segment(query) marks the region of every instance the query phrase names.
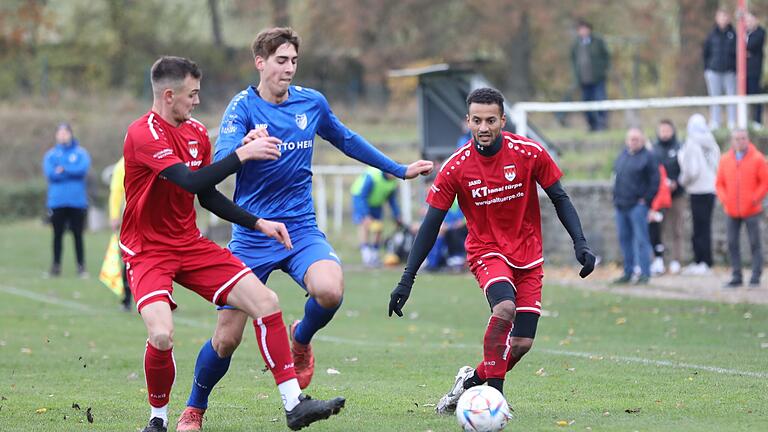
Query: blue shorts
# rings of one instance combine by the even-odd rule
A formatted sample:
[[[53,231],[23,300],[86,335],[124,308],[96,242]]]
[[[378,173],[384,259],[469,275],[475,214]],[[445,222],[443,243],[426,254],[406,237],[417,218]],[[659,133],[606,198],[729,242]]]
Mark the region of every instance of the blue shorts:
[[[333,260],[340,264],[340,259],[321,231],[313,226],[290,232],[293,250],[288,250],[275,240],[269,239],[269,241],[252,243],[248,239],[238,240],[232,240],[228,246],[232,253],[250,268],[262,283],[266,284],[272,272],[279,269],[288,274],[306,291],[304,277],[309,267],[317,261],[326,260]],[[235,309],[229,306],[222,306],[217,309]]]
[[[375,207],[368,207],[362,198],[357,196],[353,196],[352,201],[352,215],[354,224],[360,224],[365,217],[370,217],[376,220],[381,220],[383,212],[383,206]]]

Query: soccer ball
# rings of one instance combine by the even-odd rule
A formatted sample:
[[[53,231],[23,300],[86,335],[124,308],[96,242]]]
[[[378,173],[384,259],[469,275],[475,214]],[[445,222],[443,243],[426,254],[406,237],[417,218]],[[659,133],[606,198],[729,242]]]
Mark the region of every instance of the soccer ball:
[[[476,386],[466,390],[462,395],[457,403],[456,412],[457,420],[464,431],[473,432],[496,432],[502,430],[512,416],[509,410],[508,404],[504,397],[499,391],[492,387],[483,385],[485,386]]]

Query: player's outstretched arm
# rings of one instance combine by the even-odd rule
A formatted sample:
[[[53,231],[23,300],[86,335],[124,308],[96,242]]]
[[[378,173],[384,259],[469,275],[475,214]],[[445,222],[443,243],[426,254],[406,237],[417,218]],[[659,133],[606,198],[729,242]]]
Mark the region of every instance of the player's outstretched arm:
[[[393,313],[401,317],[403,316],[402,309],[409,297],[418,270],[436,241],[440,227],[448,210],[442,210],[429,206],[426,214],[417,234],[407,260],[407,264],[400,281],[392,292],[389,304],[388,315],[391,317]]]
[[[421,175],[425,176],[430,174],[432,172],[434,165],[432,161],[423,160],[419,160],[412,163],[407,167],[405,175],[405,179],[412,179],[417,177]]]
[[[233,153],[226,157],[216,162],[194,171],[190,170],[184,163],[177,163],[161,171],[161,175],[191,193],[198,194],[209,189],[240,169],[243,162],[250,160],[276,160],[280,155],[278,147],[280,140],[273,137],[258,137],[246,142]]]
[[[544,189],[554,206],[558,217],[572,239],[577,260],[583,266],[579,274],[583,278],[589,275],[594,269],[596,258],[590,249],[584,235],[581,223],[578,214],[569,197],[558,180],[552,185]]]
[[[226,197],[214,187],[212,187],[198,194],[198,196],[201,206],[223,219],[246,228],[260,231],[284,245],[288,250],[292,249],[292,245],[290,237],[284,224],[259,218],[253,215]]]

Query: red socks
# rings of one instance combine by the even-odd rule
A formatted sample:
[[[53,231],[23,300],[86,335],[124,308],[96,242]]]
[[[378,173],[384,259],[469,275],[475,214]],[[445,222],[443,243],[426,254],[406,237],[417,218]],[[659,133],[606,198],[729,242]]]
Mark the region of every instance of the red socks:
[[[164,351],[159,350],[153,346],[148,341],[146,347],[144,362],[145,375],[149,402],[152,407],[160,408],[168,404],[172,386],[175,380],[176,370],[175,363],[171,349]]]
[[[493,378],[504,379],[505,375],[508,370],[508,363],[510,359],[510,351],[509,339],[513,324],[513,322],[492,316],[490,320],[484,337],[483,346],[483,361],[478,365],[477,372],[479,378],[484,379]]]
[[[256,333],[257,342],[263,358],[267,366],[272,373],[277,384],[296,378],[293,361],[286,329],[282,316],[281,310],[270,315],[259,318],[253,321]]]

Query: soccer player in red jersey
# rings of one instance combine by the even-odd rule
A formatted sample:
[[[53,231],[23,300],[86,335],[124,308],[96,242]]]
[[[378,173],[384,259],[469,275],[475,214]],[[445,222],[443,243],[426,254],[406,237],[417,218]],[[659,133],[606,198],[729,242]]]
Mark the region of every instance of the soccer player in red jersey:
[[[542,236],[537,184],[543,188],[553,203],[559,218],[573,240],[576,258],[583,266],[579,275],[586,277],[594,269],[595,257],[588,247],[577,212],[560,183],[561,171],[544,148],[530,139],[502,131],[506,120],[501,92],[490,88],[479,88],[467,97],[467,122],[473,138],[459,149],[443,164],[427,196],[429,207],[415,240],[400,282],[390,295],[389,312],[402,317],[402,309],[410,294],[417,271],[434,243],[445,214],[456,199],[467,220],[468,236],[466,241],[467,261],[492,310],[483,342],[483,360],[474,368],[467,366],[461,368],[451,389],[439,402],[436,409],[439,413],[451,413],[464,390],[484,382],[502,392],[505,375],[532,346],[541,310],[541,293],[543,273]]]
[[[280,157],[279,139],[267,136],[263,131],[252,130],[243,139],[241,145],[227,158],[211,165],[211,147],[206,128],[190,116],[199,101],[201,71],[193,61],[179,57],[161,57],[152,67],[151,76],[154,98],[152,109],[129,126],[124,145],[126,203],[120,242],[137,308],[148,331],[144,364],[151,413],[149,423],[143,432],[167,432],[168,402],[175,375],[172,310],[177,306],[172,297],[172,282],[177,282],[217,305],[232,305],[252,317],[262,358],[272,373],[281,394],[289,428],[296,430],[337,413],[344,405],[344,399],[314,400],[301,393],[296,377],[287,334],[276,294],[259,281],[247,266],[225,249],[202,236],[196,224],[194,200],[196,194],[202,206],[222,218],[247,228],[258,230],[291,249],[291,240],[284,224],[258,218],[239,207],[215,189],[215,185],[250,160],[274,160]]]

